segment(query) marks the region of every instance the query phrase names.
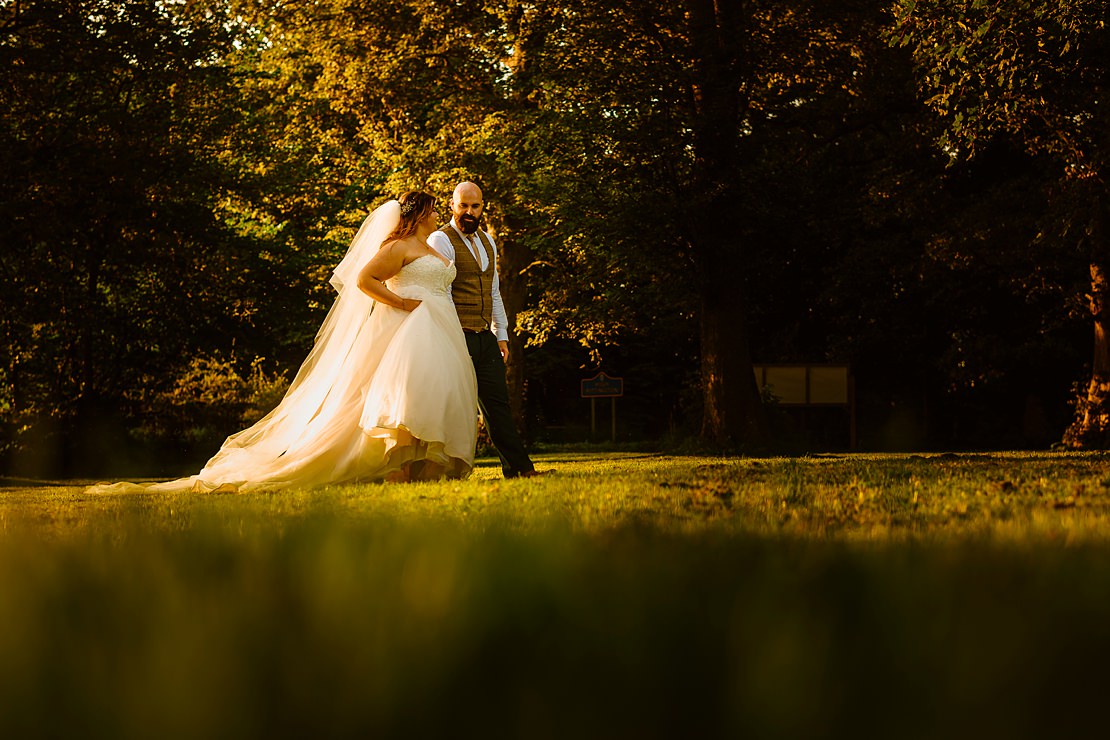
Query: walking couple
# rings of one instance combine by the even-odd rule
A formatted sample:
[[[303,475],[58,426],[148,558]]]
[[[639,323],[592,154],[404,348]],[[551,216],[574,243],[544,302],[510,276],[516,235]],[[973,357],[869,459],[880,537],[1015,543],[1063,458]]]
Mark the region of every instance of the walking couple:
[[[281,402],[258,423],[232,436],[196,476],[148,486],[144,490],[243,491],[265,488],[379,480],[400,481],[466,477],[473,467],[477,432],[477,412],[480,408],[507,478],[537,475],[510,412],[505,370],[508,348],[507,319],[500,294],[494,241],[479,225],[485,203],[478,185],[462,181],[453,192],[451,223],[439,229],[435,198],[421,191],[410,191],[376,209],[363,223],[330,281],[339,293],[310,351]]]

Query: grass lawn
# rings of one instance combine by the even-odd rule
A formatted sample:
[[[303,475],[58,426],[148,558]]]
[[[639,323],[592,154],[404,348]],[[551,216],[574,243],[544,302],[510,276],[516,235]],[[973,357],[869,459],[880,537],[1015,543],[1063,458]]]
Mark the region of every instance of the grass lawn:
[[[240,495],[86,494],[82,482],[3,481],[0,490],[0,736],[203,737],[483,735],[489,737],[1070,737],[1103,734],[1110,655],[1110,455],[1058,453],[821,456],[800,458],[705,458],[625,453],[541,455],[537,464],[556,473],[539,479],[504,481],[490,460],[467,482],[348,486]]]

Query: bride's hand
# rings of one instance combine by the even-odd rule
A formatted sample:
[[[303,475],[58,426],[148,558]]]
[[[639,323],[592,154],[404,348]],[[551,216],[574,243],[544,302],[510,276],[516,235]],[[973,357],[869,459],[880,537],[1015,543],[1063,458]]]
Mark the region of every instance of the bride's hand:
[[[403,298],[399,308],[404,311],[411,312],[423,302],[417,299]]]

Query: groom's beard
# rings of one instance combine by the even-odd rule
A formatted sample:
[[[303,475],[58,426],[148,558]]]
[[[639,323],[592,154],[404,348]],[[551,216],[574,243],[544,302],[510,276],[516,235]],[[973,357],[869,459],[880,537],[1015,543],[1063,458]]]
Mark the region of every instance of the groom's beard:
[[[478,229],[479,219],[471,214],[467,213],[458,217],[458,222],[463,232],[469,235],[473,233]]]

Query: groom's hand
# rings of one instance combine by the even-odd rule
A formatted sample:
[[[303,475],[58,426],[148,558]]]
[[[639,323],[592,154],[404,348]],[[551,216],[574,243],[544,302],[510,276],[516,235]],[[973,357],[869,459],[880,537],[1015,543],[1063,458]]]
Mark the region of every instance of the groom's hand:
[[[503,341],[499,340],[498,343],[500,351],[503,361],[507,362],[509,357],[509,346],[507,341]]]

